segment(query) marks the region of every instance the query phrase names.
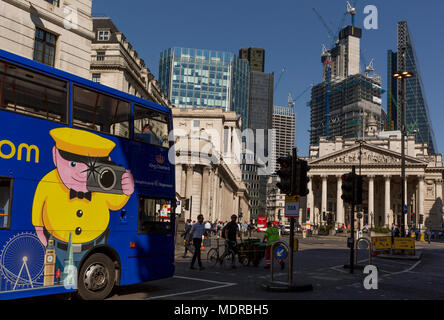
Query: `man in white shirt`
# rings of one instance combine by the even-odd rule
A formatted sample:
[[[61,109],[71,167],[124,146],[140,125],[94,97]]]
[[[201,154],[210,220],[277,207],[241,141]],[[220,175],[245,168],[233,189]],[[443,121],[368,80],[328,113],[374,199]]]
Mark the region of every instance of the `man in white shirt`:
[[[192,238],[194,248],[195,246],[194,254],[191,263],[190,269],[195,269],[194,266],[196,260],[196,258],[199,266],[199,270],[203,270],[204,268],[201,261],[201,255],[200,257],[201,252],[202,236],[206,233],[204,221],[204,217],[201,213],[197,218],[198,222],[192,225],[192,227],[190,231],[190,242]]]

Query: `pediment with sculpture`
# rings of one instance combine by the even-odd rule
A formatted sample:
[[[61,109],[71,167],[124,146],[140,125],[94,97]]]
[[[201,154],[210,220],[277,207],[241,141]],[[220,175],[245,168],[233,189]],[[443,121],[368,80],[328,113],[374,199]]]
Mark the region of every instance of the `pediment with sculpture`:
[[[331,166],[342,165],[359,165],[361,156],[361,165],[366,166],[383,166],[387,165],[392,166],[401,166],[401,154],[393,151],[369,145],[363,145],[360,151],[359,145],[352,147],[335,152],[314,160],[310,161],[310,165],[327,165]],[[427,166],[427,163],[409,156],[406,156],[406,166],[412,165],[417,166]]]

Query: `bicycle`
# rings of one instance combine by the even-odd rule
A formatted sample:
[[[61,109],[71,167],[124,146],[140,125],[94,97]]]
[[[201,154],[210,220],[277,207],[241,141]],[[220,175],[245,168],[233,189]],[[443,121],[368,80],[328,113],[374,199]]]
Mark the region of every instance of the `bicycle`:
[[[224,266],[224,268],[229,269],[233,267],[234,266],[235,258],[236,254],[234,250],[229,247],[228,241],[225,241],[224,247],[224,251],[221,255],[219,252],[220,245],[219,244],[219,236],[216,240],[217,245],[216,248],[212,248],[208,251],[207,256],[207,260],[209,265],[213,267],[217,265],[219,262],[219,264]]]

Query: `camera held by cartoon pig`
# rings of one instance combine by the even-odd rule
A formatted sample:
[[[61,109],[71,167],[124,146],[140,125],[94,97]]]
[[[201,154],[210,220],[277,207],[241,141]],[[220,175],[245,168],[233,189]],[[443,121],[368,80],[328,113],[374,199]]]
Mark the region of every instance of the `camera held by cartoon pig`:
[[[123,166],[119,166],[112,162],[99,162],[94,165],[94,170],[88,174],[87,187],[88,191],[95,192],[107,193],[116,194],[123,194],[122,185],[122,177],[126,170]]]

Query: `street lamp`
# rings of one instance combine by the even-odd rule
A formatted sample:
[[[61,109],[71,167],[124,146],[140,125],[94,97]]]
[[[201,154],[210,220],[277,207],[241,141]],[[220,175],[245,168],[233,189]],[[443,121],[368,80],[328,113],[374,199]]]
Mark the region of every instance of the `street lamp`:
[[[401,181],[401,190],[402,188],[401,197],[402,208],[401,231],[401,236],[404,237],[405,235],[405,213],[406,215],[405,209],[406,205],[405,200],[405,196],[406,192],[405,187],[405,142],[406,132],[405,115],[406,111],[405,100],[405,79],[413,77],[413,73],[403,70],[405,71],[399,71],[394,73],[393,77],[401,81],[400,93],[401,103]]]

